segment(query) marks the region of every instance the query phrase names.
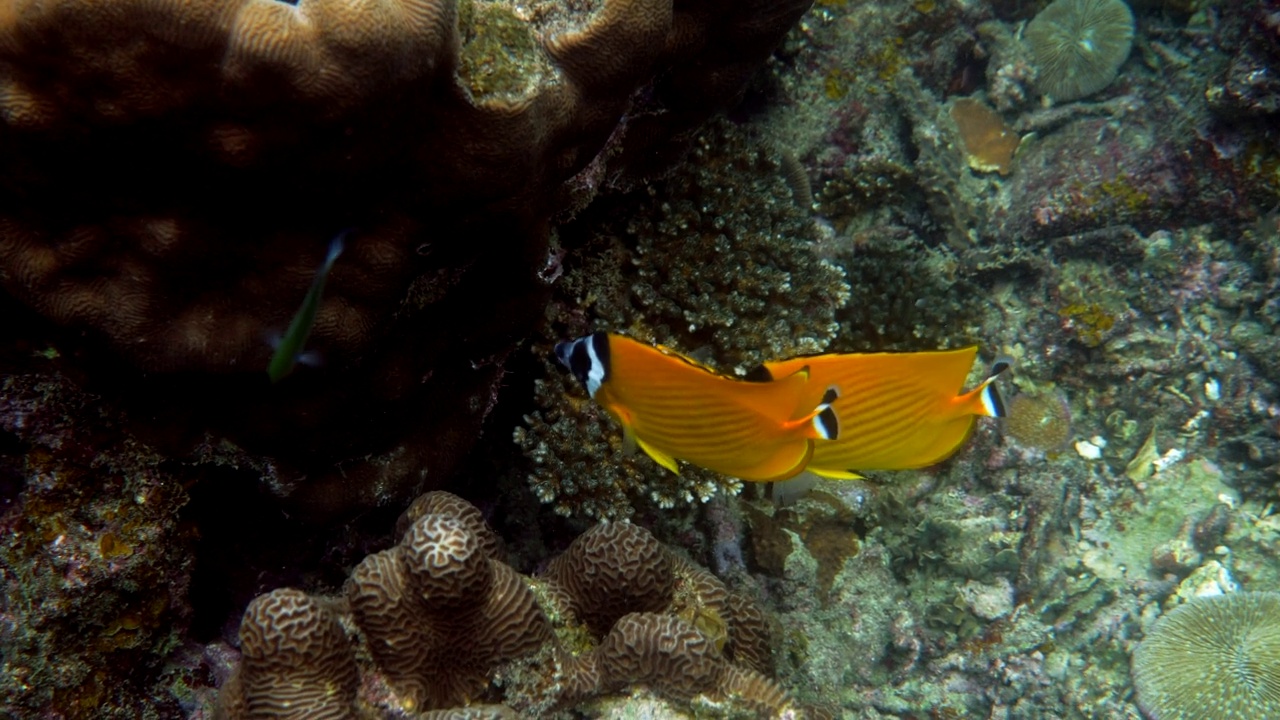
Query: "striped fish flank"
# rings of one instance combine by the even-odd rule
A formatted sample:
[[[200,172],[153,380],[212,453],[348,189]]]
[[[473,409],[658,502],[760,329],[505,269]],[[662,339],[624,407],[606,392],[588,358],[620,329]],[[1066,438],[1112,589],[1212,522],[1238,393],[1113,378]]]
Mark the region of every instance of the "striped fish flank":
[[[802,367],[809,369],[811,383],[839,385],[842,394],[832,405],[844,428],[838,440],[818,445],[807,470],[832,478],[855,478],[863,470],[895,470],[925,467],[942,461],[954,454],[970,435],[978,416],[1003,416],[1003,404],[992,380],[1011,365],[1007,360],[997,361],[986,379],[971,392],[960,392],[977,355],[977,346],[954,350],[908,353],[827,354],[765,363],[768,377],[783,377]]]

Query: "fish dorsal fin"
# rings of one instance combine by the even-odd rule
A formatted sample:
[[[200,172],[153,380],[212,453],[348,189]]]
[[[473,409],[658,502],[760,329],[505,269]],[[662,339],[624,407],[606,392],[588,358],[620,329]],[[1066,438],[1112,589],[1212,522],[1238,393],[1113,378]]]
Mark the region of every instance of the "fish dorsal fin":
[[[716,376],[733,379],[732,376],[726,374],[721,371],[668,346],[659,344],[655,344],[653,347],[665,355],[672,357],[692,366]]]
[[[813,408],[806,400],[805,396],[811,373],[810,369],[807,365],[799,368],[791,373],[772,381],[775,385],[781,388],[785,388],[785,392],[794,393],[793,397],[799,398],[799,402],[793,410],[792,419],[809,415]]]

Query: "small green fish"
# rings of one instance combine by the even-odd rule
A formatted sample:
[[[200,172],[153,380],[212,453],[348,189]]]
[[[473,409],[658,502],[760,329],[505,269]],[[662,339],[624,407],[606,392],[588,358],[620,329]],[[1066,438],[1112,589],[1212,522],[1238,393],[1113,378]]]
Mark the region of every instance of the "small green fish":
[[[349,230],[341,233],[332,240],[326,258],[318,269],[309,289],[283,337],[279,339],[267,370],[271,383],[277,382],[292,372],[298,361],[304,357],[303,349],[312,330],[327,277],[333,265],[343,251]]]

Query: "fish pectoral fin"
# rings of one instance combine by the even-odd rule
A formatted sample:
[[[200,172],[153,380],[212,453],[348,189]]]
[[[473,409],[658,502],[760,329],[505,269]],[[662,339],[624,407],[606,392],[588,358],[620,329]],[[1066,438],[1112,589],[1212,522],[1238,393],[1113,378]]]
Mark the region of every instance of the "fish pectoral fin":
[[[622,448],[622,452],[625,457],[630,457],[634,456],[636,449],[637,439],[629,426],[624,426]]]
[[[810,439],[827,441],[839,439],[840,433],[840,422],[837,414],[832,406],[840,395],[839,388],[833,385],[826,388],[817,406],[809,408],[808,412],[795,419],[784,423],[784,428],[789,430],[798,428],[802,428],[805,436]]]
[[[679,474],[679,468],[676,460],[670,455],[656,448],[635,436],[635,441],[643,451],[659,464],[676,474]]]
[[[805,469],[809,472],[822,477],[830,479],[848,480],[865,479],[863,476],[851,470],[839,470],[814,467],[810,466]]]

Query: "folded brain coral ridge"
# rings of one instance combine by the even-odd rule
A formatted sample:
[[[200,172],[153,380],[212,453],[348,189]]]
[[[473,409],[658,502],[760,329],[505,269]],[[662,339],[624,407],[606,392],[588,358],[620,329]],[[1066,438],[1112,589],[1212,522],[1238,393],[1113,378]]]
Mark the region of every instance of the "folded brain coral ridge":
[[[769,677],[769,633],[764,614],[748,599],[732,594],[713,574],[677,556],[642,529],[626,522],[595,526],[552,563],[544,580],[528,580],[494,557],[496,538],[473,507],[448,493],[432,492],[420,497],[400,521],[406,532],[395,547],[366,557],[352,573],[341,598],[317,597],[288,587],[270,592],[251,601],[240,626],[242,663],[220,693],[219,710],[225,718],[389,716],[398,710],[441,711],[478,702],[501,702],[491,709],[469,708],[484,717],[532,716],[640,686],[681,703],[702,695],[756,712],[778,713],[792,707],[787,693]],[[579,636],[574,626],[586,628],[593,639],[585,646],[558,638]],[[393,700],[368,691],[385,687]],[[635,589],[641,598],[629,605],[625,599]]]

